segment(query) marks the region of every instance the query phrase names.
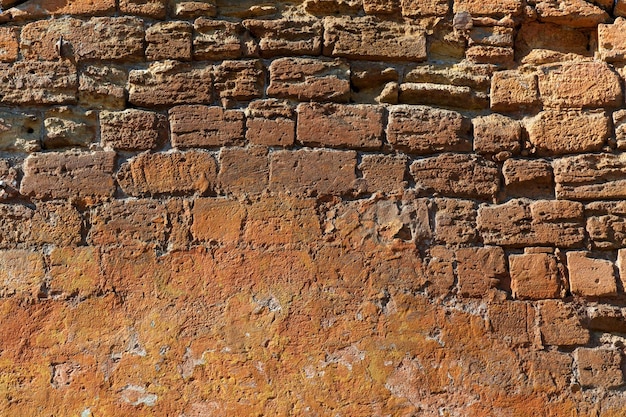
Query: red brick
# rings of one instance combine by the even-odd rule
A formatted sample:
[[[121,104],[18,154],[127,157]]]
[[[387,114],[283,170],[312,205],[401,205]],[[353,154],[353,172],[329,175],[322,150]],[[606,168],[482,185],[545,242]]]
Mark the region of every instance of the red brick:
[[[100,133],[103,146],[112,148],[118,150],[148,150],[157,148],[165,142],[167,138],[167,120],[164,115],[148,111],[132,109],[128,109],[120,112],[101,111],[100,116]]]
[[[509,265],[511,280],[511,288],[514,298],[534,300],[552,298],[558,298],[562,296],[562,291],[563,269],[554,255],[546,253],[525,253],[527,254],[513,255],[509,255]]]
[[[296,126],[294,111],[288,102],[275,99],[268,99],[266,100],[259,100],[251,102],[246,111],[246,139],[253,144],[269,146],[290,146],[294,143]]]
[[[77,199],[88,204],[111,198],[115,190],[113,178],[113,172],[115,168],[115,152],[98,151],[87,153],[77,152],[32,154],[24,161],[24,177],[21,183],[20,192],[35,199]]]
[[[557,300],[546,300],[539,303],[540,321],[540,331],[543,343],[547,345],[565,346],[584,345],[590,341],[590,335],[588,330],[582,327],[580,318],[571,304],[567,304]]]
[[[44,284],[45,274],[45,266],[43,257],[40,253],[16,249],[17,250],[0,251],[0,296],[7,297],[7,296],[16,295],[27,298],[32,298],[37,297]]]
[[[166,11],[167,0],[119,0],[119,8],[121,13],[124,14],[143,16],[155,19],[165,19],[167,10]]]
[[[521,150],[521,137],[522,131],[521,124],[516,120],[497,114],[477,117],[472,120],[474,137],[474,142],[473,146],[476,153],[483,154],[506,155],[506,157],[519,154]]]
[[[146,47],[145,53],[148,60],[157,60],[170,59],[188,61],[192,60],[192,35],[193,27],[189,22],[177,21],[169,21],[171,22],[156,23],[148,28],[145,33]]]
[[[149,153],[143,153],[122,165],[117,175],[118,183],[127,194],[134,196],[140,196],[148,194],[155,195],[167,193],[202,194],[212,191],[216,182],[217,172],[217,165],[212,155],[203,151],[187,151],[189,152]]]
[[[407,158],[403,156],[387,155],[363,155],[362,160],[358,167],[363,175],[363,191],[367,193],[376,193],[380,192],[390,194],[403,190],[408,185],[405,179],[407,171]]]
[[[272,20],[245,20],[243,24],[259,42],[260,53],[262,57],[271,57],[285,55],[320,55],[322,48],[322,25],[320,20],[314,19],[304,19],[300,20],[293,18],[288,19]]]
[[[614,265],[611,261],[602,259],[592,258],[590,253],[583,251],[567,252],[567,261],[569,274],[570,290],[574,294],[586,297],[600,297],[613,296],[617,295],[616,277],[614,271]]]
[[[501,280],[507,276],[506,262],[504,251],[499,247],[482,247],[480,248],[463,248],[456,251],[457,270],[459,294],[464,297],[482,298],[488,295],[490,291],[498,286]]]
[[[244,113],[239,110],[225,110],[221,107],[213,107],[198,105],[187,105],[172,108],[169,112],[172,145],[176,147],[212,147],[242,144],[244,137]]]
[[[555,176],[557,198],[564,199],[587,200],[612,199],[621,199],[626,198],[626,154],[588,154],[561,158],[552,162]]]
[[[227,103],[231,101],[248,101],[253,99],[262,97],[264,86],[264,73],[262,61],[257,60],[245,60],[241,61],[223,61],[220,65],[215,68],[215,88],[218,94],[218,97]]]
[[[0,29],[0,62],[15,62],[18,58],[19,46],[18,37],[18,33],[17,28],[11,27],[4,27]]]
[[[267,94],[272,97],[285,98],[303,101],[320,101],[347,102],[350,97],[350,82],[349,78],[350,68],[345,60],[337,59],[333,60],[325,59],[297,58],[280,58],[273,61],[269,67],[270,81],[267,90]]]
[[[449,245],[471,243],[475,242],[478,235],[476,228],[476,218],[477,214],[476,205],[473,201],[437,198],[434,202],[434,206],[435,216],[434,220],[435,240],[440,243],[451,244]]]
[[[275,151],[270,156],[270,191],[289,192],[300,195],[342,195],[351,192],[354,188],[356,177],[356,152],[352,151],[308,150],[300,150],[296,151]]]
[[[22,61],[12,64],[0,64],[0,78],[8,80],[0,84],[0,102],[4,104],[27,105],[74,104],[77,99],[78,82],[76,68],[70,62],[51,62]]]
[[[500,71],[494,73],[492,79],[490,98],[491,98],[491,110],[504,112],[531,109],[536,107],[540,104],[537,76],[536,74],[523,74],[516,71]]]
[[[244,27],[239,23],[235,23],[222,20],[215,20],[202,17],[195,20],[194,25],[193,54],[195,60],[212,60],[235,59],[244,56],[254,56],[257,48],[256,43]]]
[[[592,387],[615,388],[623,385],[625,381],[622,369],[622,355],[620,350],[612,348],[579,348],[574,352],[574,356],[578,365],[578,377],[580,384],[584,387]]]
[[[223,199],[209,198],[198,198],[194,200],[192,212],[193,220],[191,227],[191,233],[196,241],[205,242],[215,242],[236,244],[240,239],[242,235],[246,217],[246,206],[236,201]]]
[[[298,106],[297,140],[307,146],[348,147],[346,148],[375,149],[382,145],[383,131],[383,111],[382,107],[371,105],[354,105],[303,103]]]
[[[263,147],[237,148],[225,148],[221,150],[219,159],[220,165],[220,171],[218,177],[218,181],[220,188],[224,193],[245,196],[262,193],[267,187],[269,179],[269,161],[267,148]]]

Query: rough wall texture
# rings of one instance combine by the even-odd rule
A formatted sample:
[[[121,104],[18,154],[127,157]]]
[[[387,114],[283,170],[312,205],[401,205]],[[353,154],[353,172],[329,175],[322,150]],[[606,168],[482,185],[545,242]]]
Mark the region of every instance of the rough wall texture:
[[[623,88],[626,65],[626,2],[621,0],[317,0],[273,2],[223,0],[2,0],[0,36],[0,416],[323,416],[616,417],[626,415],[626,108]]]

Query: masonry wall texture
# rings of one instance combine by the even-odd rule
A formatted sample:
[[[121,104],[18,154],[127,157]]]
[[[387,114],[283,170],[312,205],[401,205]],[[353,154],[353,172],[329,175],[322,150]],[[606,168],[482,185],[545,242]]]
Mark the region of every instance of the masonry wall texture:
[[[270,2],[248,0],[1,0],[0,38],[0,416],[132,416],[626,417],[626,0],[290,0]]]

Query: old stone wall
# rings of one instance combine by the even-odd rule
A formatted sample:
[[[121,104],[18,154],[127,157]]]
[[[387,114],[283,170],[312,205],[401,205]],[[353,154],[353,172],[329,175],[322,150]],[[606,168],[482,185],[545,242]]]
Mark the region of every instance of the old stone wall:
[[[626,415],[626,118],[626,0],[298,0],[275,2],[244,0],[3,0],[0,21],[0,206],[0,416],[224,416],[617,417]]]

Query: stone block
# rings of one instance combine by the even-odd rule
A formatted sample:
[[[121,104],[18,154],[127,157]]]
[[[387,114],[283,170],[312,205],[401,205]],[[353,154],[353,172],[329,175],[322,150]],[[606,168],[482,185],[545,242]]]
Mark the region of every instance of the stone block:
[[[557,257],[549,253],[524,253],[526,254],[512,255],[509,256],[509,267],[511,279],[511,289],[514,298],[521,299],[534,300],[554,298],[560,298],[563,294],[563,268],[559,263]]]
[[[189,61],[192,59],[192,37],[193,27],[189,22],[179,21],[172,21],[168,22],[159,22],[147,28],[145,33],[146,47],[145,51],[146,59],[153,61],[170,59],[174,60]]]
[[[169,112],[172,145],[179,148],[198,147],[213,147],[242,144],[244,137],[244,113],[240,110],[225,110],[221,107],[215,106],[190,105],[172,107]]]
[[[499,247],[481,247],[479,248],[461,248],[456,251],[456,266],[458,281],[458,287],[459,294],[463,297],[481,298],[487,296],[491,290],[497,287],[501,280],[507,276],[506,262],[504,251]]]
[[[246,110],[246,139],[252,144],[268,146],[291,146],[295,140],[296,123],[295,118],[295,112],[288,102],[275,99],[269,99],[265,100],[258,100],[251,102]]]
[[[592,253],[582,251],[567,252],[567,263],[569,274],[570,289],[573,294],[579,295],[585,297],[608,297],[615,296],[617,292],[616,279],[614,271],[614,265],[612,261],[590,257]]]
[[[320,55],[322,48],[322,24],[320,20],[314,19],[300,19],[288,18],[290,19],[270,20],[246,20],[242,23],[251,33],[254,37],[258,39],[260,53],[262,57],[305,55]]]
[[[108,111],[104,111],[100,112],[100,134],[103,147],[110,147],[116,150],[131,151],[155,149],[163,144],[167,140],[168,134],[167,118],[161,114],[148,111],[133,109],[127,109],[127,110],[114,112]]]

